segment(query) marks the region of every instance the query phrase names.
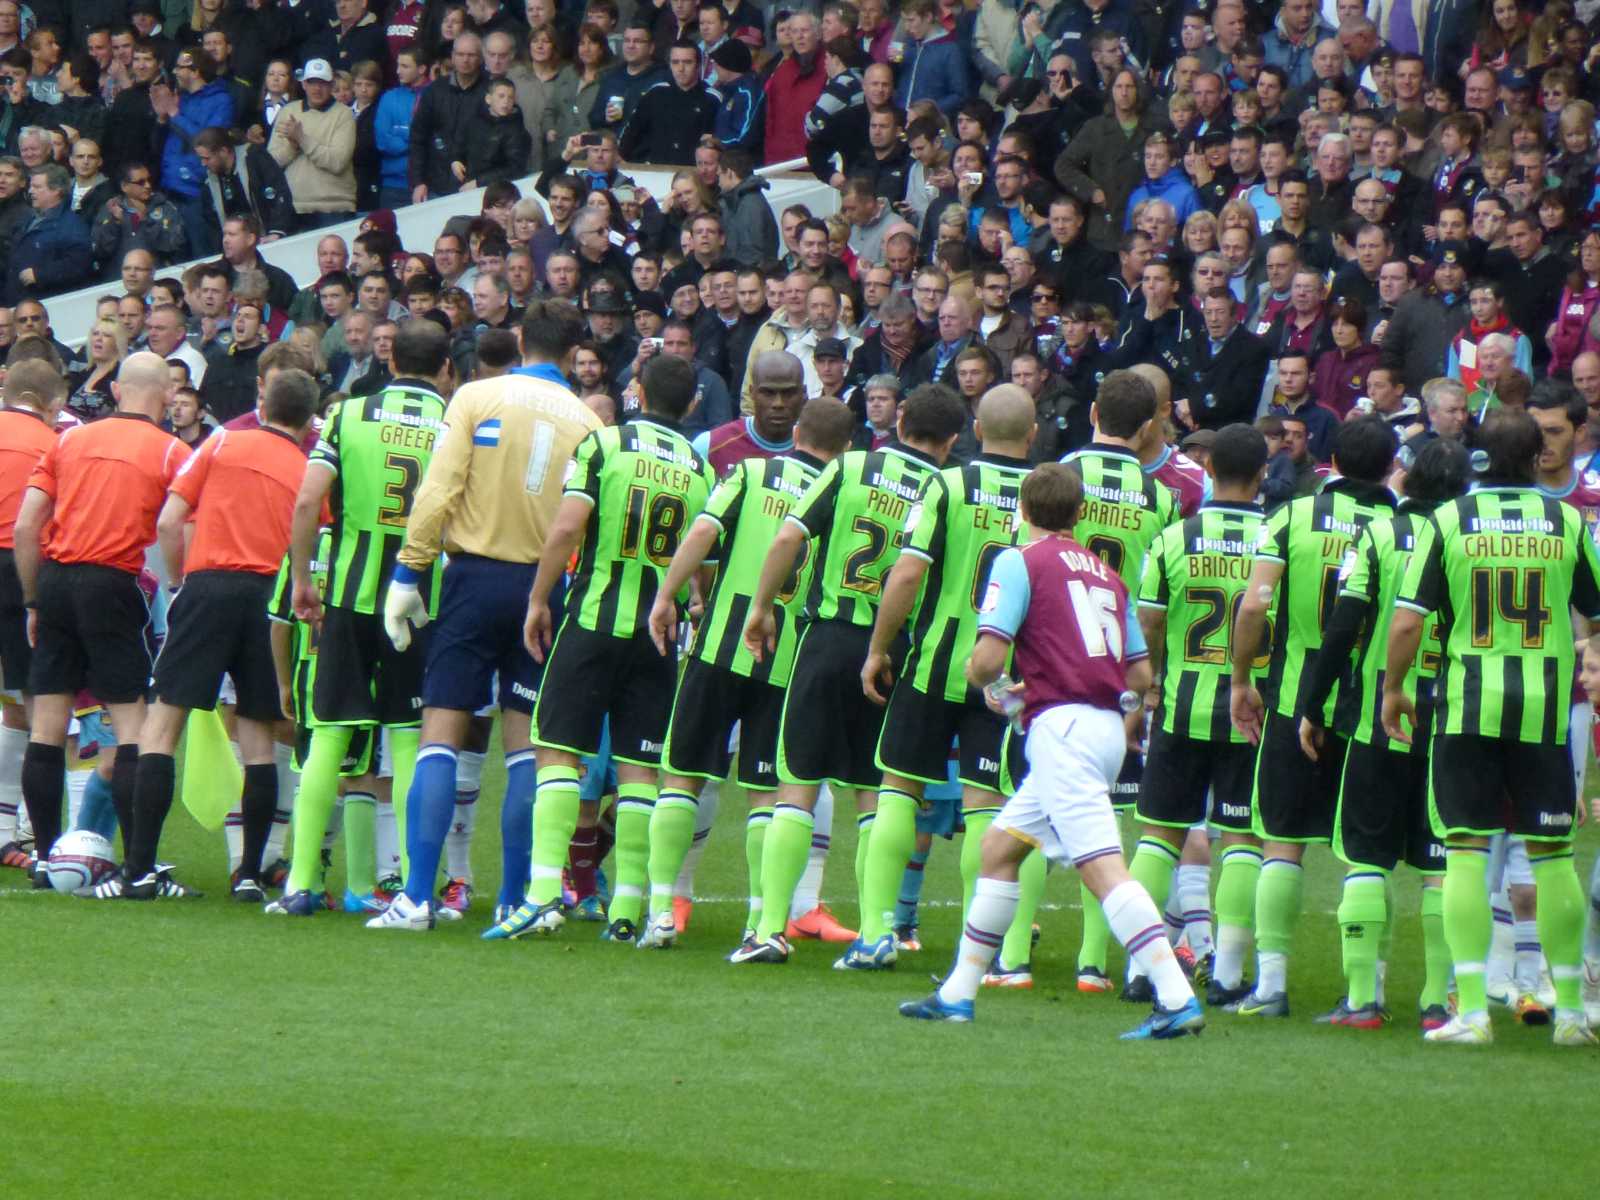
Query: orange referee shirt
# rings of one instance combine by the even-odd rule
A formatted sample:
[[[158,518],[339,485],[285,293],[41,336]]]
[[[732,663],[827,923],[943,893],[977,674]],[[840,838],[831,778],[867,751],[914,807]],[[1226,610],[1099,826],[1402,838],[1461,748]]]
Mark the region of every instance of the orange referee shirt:
[[[236,430],[223,428],[213,433],[181,468],[169,489],[192,507],[194,527],[185,562],[185,572],[223,570],[276,576],[289,547],[291,524],[295,502],[308,461],[298,442],[285,433],[269,428]]]
[[[30,410],[19,408],[2,408],[0,412],[0,549],[14,549],[14,524],[33,470],[57,439],[56,431],[46,423],[45,418]]]
[[[146,548],[155,543],[157,519],[169,487],[190,453],[188,447],[144,416],[128,413],[116,413],[89,424],[71,428],[60,435],[36,466],[27,484],[46,492],[55,501],[52,519],[44,534],[44,558],[63,564],[91,563],[137,574],[144,565]]]

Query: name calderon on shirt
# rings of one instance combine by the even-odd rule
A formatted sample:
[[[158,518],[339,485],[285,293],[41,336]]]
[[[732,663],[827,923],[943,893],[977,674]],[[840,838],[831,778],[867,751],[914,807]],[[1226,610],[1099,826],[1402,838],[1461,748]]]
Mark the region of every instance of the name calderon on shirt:
[[[1472,557],[1537,559],[1550,561],[1563,559],[1566,549],[1566,540],[1556,535],[1556,524],[1544,518],[1474,518],[1467,523],[1469,531],[1462,539],[1463,552]]]

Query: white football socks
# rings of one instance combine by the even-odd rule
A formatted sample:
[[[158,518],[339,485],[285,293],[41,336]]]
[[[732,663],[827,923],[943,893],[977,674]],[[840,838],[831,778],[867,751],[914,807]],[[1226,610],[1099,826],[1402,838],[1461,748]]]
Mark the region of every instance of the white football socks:
[[[486,754],[474,751],[457,751],[456,794],[452,822],[445,841],[446,873],[448,878],[465,880],[470,886],[473,880],[471,860],[471,848],[481,787],[481,780]]]
[[[976,883],[953,967],[938,990],[939,999],[947,1004],[973,1000],[985,974],[990,970],[1020,901],[1021,886],[1019,881],[1002,881],[980,876]],[[1155,909],[1146,896],[1146,904],[1153,914]]]
[[[1193,992],[1168,942],[1161,917],[1149,895],[1139,883],[1130,879],[1119,884],[1102,898],[1101,907],[1111,931],[1151,981],[1160,1007],[1169,1010],[1180,1008],[1193,999]]]
[[[831,830],[833,822],[834,798],[830,785],[823,783],[820,788],[816,804],[813,811],[814,827],[812,843],[807,862],[791,903],[790,920],[799,919],[817,907],[819,903],[825,865],[831,842]]]
[[[19,810],[22,804],[21,780],[23,760],[29,739],[28,731],[0,726],[0,845],[17,840]]]

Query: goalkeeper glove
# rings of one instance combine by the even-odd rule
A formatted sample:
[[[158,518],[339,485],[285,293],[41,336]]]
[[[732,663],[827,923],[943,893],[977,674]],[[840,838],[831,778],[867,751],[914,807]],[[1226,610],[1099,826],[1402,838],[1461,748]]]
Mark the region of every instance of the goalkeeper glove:
[[[390,584],[385,596],[383,618],[385,630],[396,649],[403,652],[410,646],[413,628],[419,629],[427,624],[430,618],[416,583],[403,582],[396,578]]]

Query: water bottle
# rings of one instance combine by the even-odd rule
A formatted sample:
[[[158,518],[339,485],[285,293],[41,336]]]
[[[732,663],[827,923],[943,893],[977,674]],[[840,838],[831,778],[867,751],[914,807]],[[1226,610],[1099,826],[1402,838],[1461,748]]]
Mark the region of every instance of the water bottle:
[[[1008,690],[1017,682],[1005,672],[985,687],[985,693],[994,704],[998,705],[1016,733],[1022,734],[1021,715],[1025,706],[1021,696]]]

